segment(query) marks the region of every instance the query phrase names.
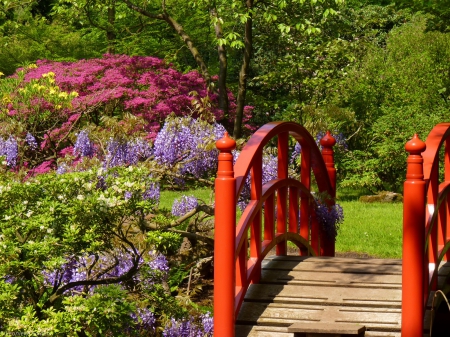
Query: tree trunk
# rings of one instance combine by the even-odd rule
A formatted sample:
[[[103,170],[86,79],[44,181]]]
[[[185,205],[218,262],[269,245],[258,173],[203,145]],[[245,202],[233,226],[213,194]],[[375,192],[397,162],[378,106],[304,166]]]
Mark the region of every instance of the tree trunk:
[[[108,47],[107,52],[110,54],[114,54],[115,52],[116,34],[114,29],[115,21],[116,10],[115,9],[115,4],[113,1],[110,6],[108,8],[108,16],[107,37]]]
[[[243,112],[245,104],[246,92],[247,80],[252,51],[252,16],[251,11],[253,7],[253,0],[247,0],[246,4],[249,16],[245,24],[245,29],[244,46],[245,44],[243,61],[239,75],[239,81],[237,103],[236,114],[234,124],[233,136],[235,139],[240,138],[242,132],[242,128]]]
[[[228,118],[229,110],[229,103],[226,82],[227,84],[227,59],[226,48],[224,44],[218,44],[219,69],[219,78],[218,82],[219,98],[219,108],[224,112],[224,116]],[[219,39],[223,38],[223,33],[221,23],[217,19],[215,26],[215,33],[217,38]],[[210,14],[218,19],[216,10],[213,9]]]

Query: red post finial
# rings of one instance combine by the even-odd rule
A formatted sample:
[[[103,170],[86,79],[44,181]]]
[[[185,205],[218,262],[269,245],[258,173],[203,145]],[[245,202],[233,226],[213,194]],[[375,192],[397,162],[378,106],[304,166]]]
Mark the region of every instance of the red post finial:
[[[216,141],[216,147],[221,153],[224,152],[230,152],[235,149],[236,145],[236,142],[231,138],[229,136],[228,132],[225,132],[223,137],[220,139]]]
[[[228,132],[225,132],[224,136],[216,142],[216,147],[220,152],[218,159],[218,173],[217,178],[227,177],[234,177],[233,166],[233,157],[231,153],[236,147],[236,143],[233,139],[229,137]]]
[[[333,147],[336,143],[336,139],[331,135],[330,131],[327,131],[325,136],[320,140],[320,144],[324,147],[328,147],[326,148]]]
[[[417,134],[414,134],[413,138],[405,144],[405,150],[410,153],[407,160],[407,169],[406,180],[423,180],[423,159],[421,153],[425,151],[427,145],[419,138]]]

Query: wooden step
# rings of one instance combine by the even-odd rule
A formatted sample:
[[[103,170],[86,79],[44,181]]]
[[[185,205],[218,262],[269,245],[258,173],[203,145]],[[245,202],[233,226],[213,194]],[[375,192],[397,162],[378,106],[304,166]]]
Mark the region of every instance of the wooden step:
[[[298,322],[300,323],[295,323],[288,327],[288,332],[294,332],[294,336],[299,337],[350,337],[354,336],[359,337],[363,337],[366,330],[366,327],[359,324],[330,323],[310,323]]]

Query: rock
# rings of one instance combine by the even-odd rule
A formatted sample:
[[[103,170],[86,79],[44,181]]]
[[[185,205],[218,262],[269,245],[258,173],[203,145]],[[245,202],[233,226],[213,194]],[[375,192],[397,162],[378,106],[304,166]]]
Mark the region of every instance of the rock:
[[[372,203],[375,202],[385,202],[389,203],[396,202],[401,202],[403,201],[403,197],[401,194],[393,192],[383,191],[376,194],[378,195],[373,195],[361,196],[359,199],[360,202]]]

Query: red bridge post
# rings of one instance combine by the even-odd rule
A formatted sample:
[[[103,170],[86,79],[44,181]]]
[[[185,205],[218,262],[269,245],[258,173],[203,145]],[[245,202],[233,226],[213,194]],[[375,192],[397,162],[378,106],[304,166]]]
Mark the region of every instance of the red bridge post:
[[[406,180],[404,184],[404,202],[403,225],[403,247],[402,288],[402,337],[423,337],[424,300],[424,275],[423,270],[425,242],[425,194],[426,184],[424,180],[423,167],[423,158],[421,154],[426,149],[426,144],[415,134],[413,138],[405,144],[405,148],[409,155],[407,159],[407,167]]]
[[[322,156],[325,163],[329,179],[331,184],[332,190],[332,194],[330,195],[332,198],[332,205],[334,205],[336,196],[336,171],[334,161],[334,154],[333,147],[336,143],[335,138],[331,135],[330,131],[327,131],[325,136],[319,141],[323,148],[322,151]],[[335,256],[335,239],[333,238],[331,239],[325,235],[322,239],[324,241],[321,245],[323,248],[323,256]]]
[[[235,149],[236,142],[225,133],[224,137],[220,139],[215,143],[220,152],[218,159],[218,173],[215,182],[215,231],[214,254],[214,337],[234,337],[235,333],[235,251],[236,229],[236,199],[235,182],[233,166],[233,156],[231,151]]]

